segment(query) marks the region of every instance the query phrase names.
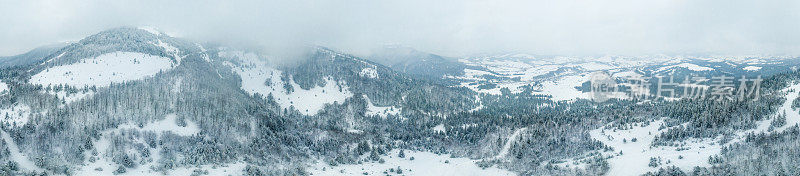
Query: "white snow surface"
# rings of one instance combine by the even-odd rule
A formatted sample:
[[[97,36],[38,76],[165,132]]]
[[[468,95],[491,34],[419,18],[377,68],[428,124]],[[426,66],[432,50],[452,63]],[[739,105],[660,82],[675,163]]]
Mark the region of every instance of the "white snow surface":
[[[21,169],[28,171],[37,171],[41,172],[43,170],[42,169],[35,165],[33,161],[28,158],[25,154],[21,152],[16,144],[16,142],[11,138],[9,134],[4,131],[0,130],[0,134],[7,145],[11,160],[16,162]]]
[[[174,114],[166,115],[164,119],[149,123],[140,128],[133,124],[124,124],[119,126],[118,129],[138,129],[144,131],[152,131],[158,134],[165,132],[170,132],[182,136],[191,136],[196,134],[200,132],[199,127],[193,122],[188,119],[185,119],[186,124],[183,128],[177,124],[177,116]]]
[[[65,65],[52,67],[45,70],[32,76],[30,80],[31,83],[46,86],[63,84],[76,87],[93,86],[103,87],[115,83],[138,80],[155,75],[161,71],[172,69],[175,66],[169,58],[134,52],[115,52],[101,55],[94,58],[86,58],[76,63]]]
[[[6,94],[9,89],[8,90],[8,85],[5,83],[1,81],[0,82],[0,95],[2,95]]]
[[[757,71],[761,69],[763,67],[755,66],[746,66],[748,67],[744,67],[743,70],[750,71]]]
[[[635,123],[631,129],[622,130],[620,129],[610,129],[602,128],[590,131],[590,135],[604,144],[614,148],[614,152],[605,154],[612,157],[607,160],[610,166],[609,175],[639,175],[651,171],[656,171],[660,168],[670,166],[675,166],[680,168],[685,171],[691,171],[694,166],[706,167],[711,165],[707,161],[709,157],[720,153],[722,146],[717,143],[715,139],[689,139],[684,146],[680,147],[665,146],[649,147],[656,136],[666,131],[670,128],[658,129],[664,121],[658,120],[646,125],[643,123]],[[650,158],[661,158],[661,165],[658,167],[649,167]],[[638,140],[635,142],[631,141],[634,137]],[[622,155],[619,154],[621,150]]]
[[[365,100],[366,98],[367,104],[366,115],[370,116],[374,116],[376,115],[385,118],[389,115],[396,115],[400,114],[401,109],[399,107],[391,106],[384,107],[380,107],[373,105],[370,99],[365,95],[364,96]]]
[[[93,96],[95,92],[94,92],[90,90],[88,91],[78,91],[74,93],[69,93],[66,91],[51,91],[46,93],[48,93],[55,96],[60,99],[65,101],[65,105],[67,105],[80,100]]]
[[[507,170],[501,169],[494,167],[483,169],[476,165],[477,160],[473,160],[466,158],[451,158],[449,154],[445,155],[439,155],[429,152],[424,152],[405,150],[405,158],[398,157],[399,150],[393,150],[388,152],[388,156],[381,156],[385,161],[384,163],[374,162],[365,162],[362,164],[357,164],[349,165],[343,164],[336,166],[331,166],[321,161],[308,170],[312,175],[340,176],[363,175],[385,175],[389,174],[394,175],[419,175],[452,176],[485,176],[489,175],[496,176],[507,176],[516,174]],[[402,170],[402,174],[390,173],[390,169],[397,169],[399,166]],[[411,156],[416,159],[410,160]],[[387,174],[383,174],[384,170]]]
[[[378,78],[378,73],[376,69],[374,68],[367,67],[367,68],[362,69],[360,73],[359,74],[360,76],[368,78]]]
[[[31,113],[31,108],[24,104],[16,104],[12,106],[7,108],[0,108],[0,123],[7,123],[17,127],[20,127],[26,124],[29,120]]]
[[[265,97],[271,94],[281,107],[286,108],[293,107],[305,115],[314,115],[323,108],[327,104],[332,104],[345,101],[348,98],[353,96],[345,82],[338,82],[329,77],[324,78],[326,82],[324,86],[315,85],[312,89],[303,89],[291,78],[288,80],[294,91],[289,92],[284,87],[284,83],[281,79],[282,71],[273,68],[264,61],[259,60],[258,56],[245,54],[246,57],[238,57],[244,65],[237,65],[227,62],[225,64],[231,66],[236,73],[242,78],[242,89],[252,94],[257,93]]]
[[[794,100],[800,96],[797,91],[800,91],[800,82],[795,82],[790,86],[781,90],[786,93],[785,97],[786,101],[781,105],[777,111],[777,113],[773,115],[773,117],[785,113],[786,117],[786,124],[782,126],[776,128],[771,131],[770,132],[769,127],[774,118],[764,120],[756,122],[757,126],[755,129],[751,129],[737,133],[737,136],[742,137],[750,133],[759,133],[782,132],[788,128],[796,125],[800,125],[800,109],[795,110],[791,107]],[[734,139],[734,142],[741,139]]]
[[[681,67],[686,68],[693,71],[709,71],[714,70],[713,68],[701,66],[695,64],[689,63],[683,63],[679,64],[670,66],[663,67],[658,69],[657,72],[660,72],[669,69],[677,67]]]
[[[444,124],[440,124],[438,125],[433,127],[432,129],[433,131],[439,133],[437,132],[442,132],[442,133],[446,132],[446,127],[445,129]]]
[[[589,98],[588,93],[585,93],[575,88],[581,86],[584,82],[589,80],[588,76],[574,75],[570,76],[563,76],[560,80],[554,81],[547,81],[542,84],[542,93],[547,95],[551,95],[553,101],[574,100],[580,98],[586,99]]]
[[[796,110],[791,108],[792,101],[799,96],[800,83],[794,83],[781,91],[786,92],[786,100],[773,116],[786,113],[786,124],[771,130],[770,131],[769,127],[774,118],[764,120],[755,122],[757,128],[746,130],[737,131],[733,139],[724,144],[719,144],[721,136],[714,138],[692,138],[682,142],[684,146],[676,147],[672,147],[662,146],[651,148],[650,147],[654,137],[668,130],[669,128],[659,130],[658,128],[663,124],[662,120],[651,122],[648,126],[641,123],[633,124],[632,128],[626,130],[602,128],[590,131],[591,137],[615,149],[613,152],[605,153],[606,156],[612,156],[608,160],[610,167],[608,175],[638,175],[661,168],[668,166],[675,166],[680,168],[684,171],[691,171],[695,166],[704,167],[711,166],[708,162],[709,156],[720,154],[722,146],[728,146],[742,141],[748,134],[759,133],[772,133],[781,132],[796,125],[800,125],[800,109]],[[648,166],[651,157],[661,158],[661,165],[656,168]],[[637,142],[632,142],[632,138],[637,138]],[[618,155],[621,150],[623,155]],[[624,138],[627,142],[622,142]],[[666,161],[671,161],[667,165]]]
[[[500,159],[506,156],[508,153],[513,143],[517,141],[517,139],[521,133],[528,129],[526,128],[522,128],[515,130],[508,138],[506,142],[501,150],[494,158],[495,159]]]
[[[156,29],[155,27],[147,26],[140,26],[142,27],[138,27],[138,29],[144,30],[155,35],[161,35],[161,32]]]
[[[179,56],[180,50],[177,48],[168,43],[163,42],[159,39],[158,38],[157,43],[150,43],[152,44],[159,47],[163,48],[166,53],[171,54],[178,64],[175,65],[179,65],[181,63],[182,57]]]

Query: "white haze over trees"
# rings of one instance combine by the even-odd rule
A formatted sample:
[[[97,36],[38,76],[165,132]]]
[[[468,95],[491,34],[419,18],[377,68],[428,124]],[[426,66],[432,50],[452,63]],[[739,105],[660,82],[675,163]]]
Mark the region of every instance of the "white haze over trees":
[[[796,54],[800,49],[800,16],[800,2],[775,0],[753,1],[702,0],[698,1],[674,0],[641,1],[627,0],[591,1],[586,0],[544,1],[503,0],[499,1],[435,1],[413,0],[391,1],[350,0],[338,1],[329,0],[271,1],[111,1],[89,0],[65,1],[26,1],[0,0],[0,56],[16,55],[36,47],[58,41],[74,41],[99,31],[120,26],[153,26],[178,37],[191,38],[200,41],[213,41],[226,42],[232,45],[254,46],[272,53],[287,52],[304,45],[322,45],[353,53],[366,54],[373,48],[388,44],[400,44],[430,52],[453,56],[466,56],[479,53],[516,51],[536,54],[575,55],[707,54],[768,54],[775,55]]]

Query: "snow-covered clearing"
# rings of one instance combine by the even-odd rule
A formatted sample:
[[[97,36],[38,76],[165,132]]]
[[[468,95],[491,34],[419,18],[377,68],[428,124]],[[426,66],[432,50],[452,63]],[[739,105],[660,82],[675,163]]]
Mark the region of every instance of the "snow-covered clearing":
[[[475,100],[474,102],[479,105],[474,108],[469,110],[468,112],[474,112],[480,110],[484,108],[484,106],[482,102],[481,97],[480,95],[475,95]]]
[[[578,65],[585,70],[590,71],[605,70],[617,68],[616,66],[609,65],[604,63],[594,62],[586,62],[588,63],[583,63]]]
[[[369,98],[365,95],[364,96],[364,97],[367,102],[366,116],[379,116],[383,118],[385,118],[390,115],[396,115],[400,114],[400,108],[398,107],[393,106],[383,107],[378,107],[374,105],[373,104]]]
[[[774,118],[764,120],[756,122],[757,126],[755,129],[751,129],[737,133],[740,138],[750,133],[758,133],[781,132],[787,128],[792,127],[796,125],[800,125],[800,109],[795,110],[791,107],[794,100],[800,96],[797,91],[800,91],[800,83],[793,83],[788,87],[781,90],[786,93],[785,97],[786,101],[781,105],[777,111],[777,114],[772,115],[774,117],[785,113],[786,117],[786,121],[785,125],[776,128],[771,131],[770,132],[769,128]],[[733,142],[740,140],[741,139],[734,139]]]
[[[323,175],[330,176],[339,175],[343,176],[360,175],[398,175],[425,175],[448,176],[485,176],[490,175],[495,176],[516,175],[515,173],[494,167],[483,169],[479,167],[475,164],[476,160],[472,160],[467,158],[451,158],[449,154],[445,155],[439,155],[429,152],[422,152],[405,150],[405,158],[398,157],[399,150],[393,150],[388,153],[388,156],[381,156],[385,161],[384,163],[374,162],[367,162],[360,164],[331,166],[320,161],[307,171],[314,175]],[[397,173],[398,168],[402,169],[402,173]],[[410,159],[414,156],[414,160]]]
[[[443,133],[446,132],[446,127],[445,129],[444,124],[440,124],[438,125],[433,127],[432,130],[435,132],[439,133],[439,132]]]
[[[695,64],[689,63],[683,63],[679,64],[670,66],[663,67],[658,69],[657,72],[660,72],[669,69],[677,67],[681,67],[686,68],[693,71],[709,71],[714,70],[713,68],[701,66]]]
[[[290,77],[288,81],[294,91],[289,91],[284,87],[285,83],[281,78],[282,72],[271,67],[264,61],[259,60],[257,56],[253,55],[248,57],[239,57],[245,66],[239,66],[226,62],[242,79],[242,89],[252,94],[258,93],[265,97],[271,94],[280,105],[284,108],[293,107],[305,115],[314,115],[323,108],[327,104],[332,104],[344,101],[353,95],[347,86],[345,82],[338,82],[329,77],[325,78],[326,82],[324,86],[315,85],[312,89],[303,89]]]
[[[468,82],[461,82],[460,86],[468,88],[475,92],[480,93],[484,93],[492,95],[501,95],[502,93],[501,89],[506,88],[508,88],[511,93],[519,93],[523,91],[522,86],[530,85],[528,84],[530,83],[522,82],[510,82],[496,83],[496,87],[495,88],[487,89],[482,89],[478,87],[482,85],[480,84],[472,84]]]
[[[605,127],[591,131],[590,134],[593,138],[613,148],[613,152],[603,154],[612,157],[607,160],[610,166],[609,175],[638,175],[643,174],[649,171],[657,171],[660,167],[673,166],[678,167],[685,171],[691,171],[694,166],[706,167],[711,165],[707,161],[709,156],[719,154],[722,146],[716,143],[717,139],[692,139],[685,141],[685,145],[678,147],[666,146],[650,147],[654,137],[668,130],[670,128],[658,129],[663,123],[662,119],[646,125],[643,123],[638,123],[632,124],[632,128],[624,130]],[[648,166],[652,157],[661,160],[659,166],[653,167]]]
[[[755,66],[746,66],[748,67],[744,67],[743,70],[750,71],[757,71],[761,69],[763,67]]]
[[[481,60],[476,63],[469,62],[465,64],[471,65],[475,65],[475,64],[483,66],[492,71],[501,74],[506,75],[510,75],[524,72],[534,67],[527,63],[517,60]]]
[[[96,92],[94,92],[90,90],[88,91],[79,91],[72,93],[70,93],[66,91],[51,91],[46,93],[48,93],[55,96],[60,100],[64,100],[64,104],[62,105],[67,105],[72,103],[92,96]]]
[[[634,71],[621,71],[623,72],[619,72],[613,73],[612,77],[617,78],[628,78],[635,77],[633,78],[639,77],[643,77],[643,75],[638,73]]]
[[[16,104],[12,106],[7,108],[0,108],[0,123],[7,123],[13,126],[20,127],[26,124],[29,120],[31,113],[30,107],[24,104]]]
[[[108,86],[112,83],[120,83],[142,79],[170,69],[174,67],[173,62],[168,58],[141,53],[129,52],[115,52],[101,55],[94,58],[86,58],[76,63],[49,68],[32,76],[30,80],[31,83],[46,86],[63,84],[76,87],[93,86],[103,87]]]
[[[6,94],[9,89],[7,84],[1,81],[0,82],[0,95],[2,95]]]
[[[484,78],[481,78],[481,76],[486,75],[495,75],[491,73],[486,71],[470,69],[464,69],[464,78],[466,79],[485,80]]]
[[[368,67],[368,68],[363,68],[359,74],[360,76],[368,78],[374,78],[372,79],[378,78],[378,73],[376,69]]]
[[[42,169],[35,165],[34,162],[29,159],[24,153],[20,152],[20,151],[15,141],[11,138],[9,134],[4,131],[0,130],[3,139],[7,145],[11,160],[16,162],[21,169],[28,171],[42,171]]]
[[[163,132],[171,132],[178,135],[185,136],[190,136],[199,133],[200,131],[199,127],[193,122],[185,118],[186,126],[178,126],[177,116],[174,114],[170,114],[166,115],[164,119],[149,123],[140,128],[137,126],[129,123],[125,124],[119,126],[118,129],[138,129],[144,131],[151,131],[155,132],[159,134]]]
[[[786,124],[771,130],[769,128],[773,118],[756,122],[757,127],[754,129],[740,131],[736,132],[734,138],[725,144],[718,144],[722,137],[712,138],[692,138],[682,142],[682,146],[676,147],[669,146],[649,147],[655,137],[668,130],[670,128],[658,129],[664,122],[661,120],[652,122],[648,125],[641,123],[632,124],[632,128],[624,130],[605,127],[591,131],[590,134],[593,138],[600,141],[606,145],[613,147],[615,151],[603,155],[612,156],[608,161],[610,166],[609,175],[637,175],[645,173],[649,171],[655,171],[659,168],[669,166],[676,166],[680,168],[684,171],[691,171],[695,166],[704,167],[711,166],[708,162],[709,157],[720,153],[723,146],[727,146],[742,141],[747,134],[756,133],[772,133],[784,131],[786,129],[800,123],[800,112],[791,108],[792,101],[799,96],[797,91],[800,90],[800,83],[796,83],[782,90],[787,93],[785,98],[787,99],[774,116],[785,113],[786,117]],[[650,158],[661,159],[659,167],[649,167]],[[635,138],[636,142],[631,141]]]
[[[588,81],[588,76],[574,75],[569,76],[565,76],[559,80],[555,81],[547,81],[542,84],[542,94],[550,95],[552,96],[551,100],[555,101],[568,100],[572,100],[580,98],[586,99],[589,97],[588,94],[581,91],[576,88],[581,86],[584,82]]]

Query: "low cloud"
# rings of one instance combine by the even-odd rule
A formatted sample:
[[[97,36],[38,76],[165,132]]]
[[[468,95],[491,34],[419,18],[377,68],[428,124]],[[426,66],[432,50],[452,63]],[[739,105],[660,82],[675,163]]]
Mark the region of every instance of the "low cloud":
[[[339,1],[327,0],[225,1],[160,1],[156,0],[126,1],[79,0],[75,1],[22,1],[0,0],[0,21],[4,24],[0,29],[0,55],[12,55],[22,53],[35,47],[61,41],[73,41],[106,29],[121,26],[152,26],[177,36],[199,41],[210,41],[237,45],[256,46],[268,52],[284,52],[300,46],[320,45],[360,54],[385,44],[400,44],[431,52],[452,56],[463,56],[481,53],[517,51],[535,54],[584,55],[695,54],[799,54],[800,43],[800,1],[745,1],[703,0],[699,1],[673,0],[640,1],[620,0],[597,1],[583,0],[547,1],[502,0],[498,1],[467,0],[463,1],[432,1],[414,0],[392,1],[348,0]]]

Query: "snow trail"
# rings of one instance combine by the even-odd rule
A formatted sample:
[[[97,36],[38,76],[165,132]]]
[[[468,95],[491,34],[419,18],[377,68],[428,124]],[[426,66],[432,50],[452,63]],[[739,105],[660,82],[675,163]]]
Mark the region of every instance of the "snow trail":
[[[11,159],[17,163],[23,170],[34,171],[41,171],[41,168],[37,167],[25,154],[21,153],[18,147],[9,134],[2,130],[0,130],[3,139],[7,145],[8,149],[9,150]]]
[[[500,159],[506,155],[507,155],[509,151],[511,146],[516,140],[521,133],[522,132],[528,128],[519,128],[521,129],[517,129],[508,139],[499,153],[493,158],[496,159]]]

